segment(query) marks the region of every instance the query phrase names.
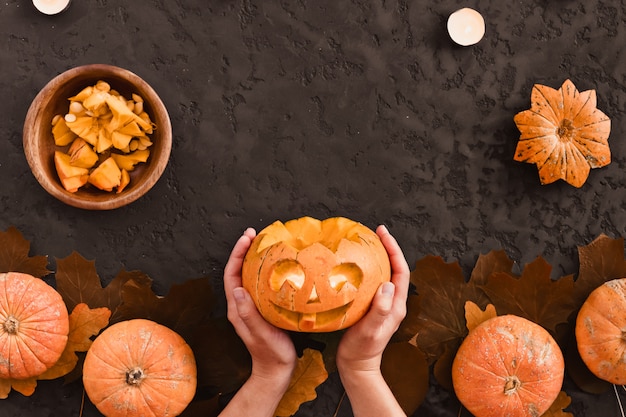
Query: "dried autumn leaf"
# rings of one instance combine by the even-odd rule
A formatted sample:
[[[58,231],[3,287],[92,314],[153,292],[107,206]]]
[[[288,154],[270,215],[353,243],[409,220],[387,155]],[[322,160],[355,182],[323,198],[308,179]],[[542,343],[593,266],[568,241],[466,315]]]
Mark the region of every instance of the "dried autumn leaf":
[[[438,384],[444,388],[451,391],[453,390],[452,375],[452,365],[458,349],[458,346],[454,345],[450,345],[445,348],[443,353],[439,356],[433,367],[433,375]]]
[[[56,260],[57,265],[56,280],[57,289],[64,299],[69,311],[73,310],[79,303],[86,303],[90,308],[107,307],[115,315],[115,311],[121,303],[121,288],[127,281],[132,281],[141,286],[150,288],[152,281],[146,274],[136,271],[121,271],[104,289],[97,273],[94,261],[87,260],[76,252],[72,252],[68,257]]]
[[[30,242],[25,239],[19,230],[14,227],[10,227],[5,231],[0,233],[0,272],[19,272],[26,273],[41,278],[51,273],[47,268],[48,262],[47,256],[29,256],[30,248]]]
[[[624,238],[614,239],[602,234],[589,244],[578,248],[579,256],[579,273],[574,285],[574,295],[578,307],[582,306],[582,304],[592,291],[607,281],[618,278],[626,277],[626,261],[624,255]]]
[[[316,388],[327,379],[328,374],[325,368],[321,352],[313,349],[305,349],[302,356],[299,358],[289,386],[286,392],[280,402],[275,413],[276,416],[285,417],[291,416],[296,413],[302,404],[317,398]]]
[[[485,284],[491,275],[497,272],[503,272],[513,274],[512,269],[514,265],[514,261],[510,259],[504,250],[493,250],[486,254],[482,254],[479,256],[470,276],[470,281],[476,285],[480,285]],[[482,299],[481,305],[487,304]]]
[[[20,393],[25,396],[31,396],[35,391],[37,384],[37,379],[34,377],[26,379],[21,380],[13,379],[0,379],[0,399],[6,399],[12,389]]]
[[[516,114],[514,120],[521,134],[515,153],[514,160],[538,165],[541,184],[548,184],[561,179],[576,187],[580,187],[585,183],[591,168],[598,168],[608,165],[612,159],[608,143],[611,125],[610,120],[604,113],[596,108],[596,90],[579,92],[570,80],[566,80],[558,90],[539,84],[534,85],[531,95],[531,108]]]
[[[602,394],[611,388],[612,384],[599,378],[591,372],[582,359],[578,350],[576,338],[574,332],[571,332],[567,341],[566,349],[564,349],[566,371],[569,377],[582,391],[593,394]]]
[[[217,394],[228,394],[237,390],[249,377],[251,370],[251,359],[250,354],[230,323],[224,318],[215,318],[198,325],[189,339],[189,344],[194,352],[203,352],[199,355],[196,355],[198,394],[211,397]]]
[[[542,257],[537,257],[534,261],[526,265],[520,277],[516,277],[506,273],[500,272],[494,273],[489,279],[486,285],[481,286],[497,310],[498,314],[512,314],[526,318],[540,325],[555,334],[557,325],[566,323],[575,307],[573,299],[573,276],[569,275],[556,280],[551,279],[551,267]]]
[[[571,401],[571,397],[569,397],[565,391],[561,391],[552,405],[541,417],[574,417],[572,413],[562,411],[570,405]]]
[[[465,305],[465,311],[466,323],[468,331],[470,332],[477,326],[483,322],[489,319],[498,316],[495,308],[491,303],[484,309],[486,310],[481,310],[480,307],[471,301],[467,301]]]
[[[140,318],[149,319],[166,326],[180,334],[184,339],[189,340],[198,327],[212,316],[215,304],[213,292],[209,279],[207,277],[187,280],[180,284],[172,285],[165,296],[159,296],[153,292],[151,288],[135,281],[128,281],[122,286],[121,297],[122,301],[115,314],[115,320],[126,320],[134,318]]]
[[[111,313],[109,309],[105,307],[90,309],[87,304],[81,303],[76,306],[69,317],[70,328],[67,345],[58,362],[36,379],[43,380],[48,380],[58,378],[66,375],[72,371],[76,366],[79,359],[75,352],[86,352],[92,344],[92,336],[96,336],[100,331],[108,325]]]
[[[428,362],[424,354],[416,347],[410,343],[402,342],[400,343],[392,343],[387,346],[383,354],[381,365],[381,371],[385,380],[404,411],[408,415],[412,415],[425,399],[429,388],[429,367]]]
[[[423,320],[420,314],[420,301],[418,296],[410,293],[407,299],[407,314],[392,338],[391,342],[400,342],[409,341],[417,347],[417,334],[424,325]]]
[[[445,263],[440,257],[426,256],[417,262],[415,268],[411,273],[411,282],[417,289],[419,304],[418,318],[413,324],[417,324],[416,341],[417,345],[426,355],[430,362],[435,361],[447,348],[454,351],[467,333],[467,328],[465,322],[465,302],[469,300],[480,303],[484,296],[481,290],[476,287],[473,282],[466,282],[461,269],[458,263]],[[410,311],[406,314],[411,317],[414,312]]]

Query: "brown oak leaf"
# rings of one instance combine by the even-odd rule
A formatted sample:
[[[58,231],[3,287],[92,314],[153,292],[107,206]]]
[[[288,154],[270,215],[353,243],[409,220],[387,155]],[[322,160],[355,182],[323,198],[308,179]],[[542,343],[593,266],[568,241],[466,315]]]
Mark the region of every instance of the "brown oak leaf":
[[[489,278],[487,284],[480,286],[488,296],[499,314],[514,314],[528,319],[540,325],[555,334],[557,325],[567,323],[568,319],[575,307],[573,299],[574,282],[572,275],[564,276],[557,280],[551,280],[551,267],[542,257],[537,257],[534,261],[526,265],[520,277],[502,272],[496,272]]]
[[[578,248],[579,256],[579,273],[574,285],[575,289],[574,296],[578,309],[593,290],[609,280],[626,277],[626,260],[624,256],[624,238],[613,239],[603,234],[589,244]]]
[[[291,416],[296,413],[302,404],[317,398],[316,388],[328,378],[328,374],[325,368],[321,352],[313,349],[305,349],[302,356],[298,360],[289,386],[279,404],[274,416],[286,417]]]
[[[475,285],[484,285],[492,274],[499,272],[503,272],[512,274],[512,269],[514,265],[514,261],[510,259],[504,250],[493,250],[486,254],[481,254],[478,258],[476,263],[471,273],[470,280]],[[485,305],[484,301],[481,305]]]
[[[465,304],[467,300],[474,301],[479,305],[484,302],[484,294],[472,281],[466,282],[461,269],[458,263],[445,263],[442,258],[434,256],[426,256],[417,262],[415,268],[411,273],[411,282],[415,287],[418,295],[419,307],[416,313],[411,309],[407,312],[408,322],[415,326],[416,334],[416,344],[426,355],[430,362],[435,361],[447,348],[455,351],[467,332],[465,320]],[[413,316],[417,313],[417,321]]]
[[[247,349],[226,318],[221,317],[209,320],[197,326],[188,341],[193,351],[201,353],[196,356],[198,393],[195,397],[210,398],[218,394],[229,394],[236,391],[249,377],[251,370],[251,358]]]
[[[387,346],[383,354],[381,365],[381,371],[385,380],[404,411],[408,415],[412,415],[425,399],[429,388],[429,366],[425,355],[415,346],[406,342],[392,343]]]
[[[140,282],[130,280],[125,283],[121,290],[121,296],[122,302],[115,314],[114,321],[125,320],[136,318],[143,318],[152,320],[168,327],[178,333],[189,342],[197,328],[213,315],[215,306],[214,294],[209,278],[188,279],[180,284],[172,285],[165,296],[160,296],[154,293],[151,288]]]
[[[102,287],[102,282],[96,270],[95,261],[85,259],[75,251],[67,257],[62,259],[57,259],[56,283],[57,289],[62,296],[70,312],[79,304],[84,303],[93,308],[106,307],[115,315],[116,309],[122,303],[121,294],[122,286],[130,280],[140,286],[150,288],[152,281],[146,274],[138,271],[121,271],[106,287]]]
[[[5,231],[0,233],[0,272],[20,272],[29,274],[39,278],[49,275],[52,271],[47,269],[48,261],[47,256],[29,256],[30,248],[30,242],[24,238],[20,231],[14,227],[10,227]]]

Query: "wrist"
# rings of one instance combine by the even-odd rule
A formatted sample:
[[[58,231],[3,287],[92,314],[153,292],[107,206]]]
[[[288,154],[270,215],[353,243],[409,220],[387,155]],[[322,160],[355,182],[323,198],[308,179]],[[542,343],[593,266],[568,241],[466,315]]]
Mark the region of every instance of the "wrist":
[[[350,373],[358,375],[362,374],[364,375],[380,373],[380,369],[382,358],[380,357],[376,357],[364,359],[346,359],[338,355],[336,359],[336,364],[339,372],[346,373]]]
[[[274,388],[279,391],[286,391],[290,383],[295,366],[284,365],[271,367],[257,366],[253,365],[250,379],[251,379],[269,387]]]

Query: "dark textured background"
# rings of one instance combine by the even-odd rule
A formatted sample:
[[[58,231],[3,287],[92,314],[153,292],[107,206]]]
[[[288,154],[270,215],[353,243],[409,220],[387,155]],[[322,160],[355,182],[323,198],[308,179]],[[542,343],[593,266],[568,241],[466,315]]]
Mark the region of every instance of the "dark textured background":
[[[219,288],[222,270],[233,243],[248,225],[260,229],[277,219],[287,220],[305,215],[317,217],[346,216],[372,227],[384,222],[399,241],[410,264],[430,253],[471,270],[479,254],[501,248],[521,266],[541,255],[552,264],[554,277],[577,272],[577,246],[588,244],[601,233],[620,238],[626,226],[624,171],[626,150],[623,115],[626,102],[624,56],[626,11],[624,1],[574,0],[459,1],[391,0],[251,0],[229,1],[195,0],[75,0],[67,11],[53,18],[39,14],[27,0],[3,0],[0,4],[0,178],[1,230],[15,225],[32,244],[31,253],[50,255],[50,266],[75,250],[95,263],[105,284],[122,268],[142,270],[155,280],[155,291],[165,293],[171,284],[210,275]],[[173,125],[174,143],[169,166],[149,195],[124,208],[107,212],[88,212],[67,206],[50,197],[33,178],[22,152],[22,124],[31,100],[50,79],[72,66],[105,62],[130,69],[152,84],[168,107]],[[561,182],[541,187],[535,166],[512,161],[518,135],[512,116],[530,106],[530,91],[535,82],[557,88],[569,77],[580,90],[596,89],[599,108],[612,118],[611,165],[592,171],[586,184],[579,190]],[[79,416],[81,386],[42,382],[31,398],[14,393],[0,404],[0,416]],[[487,34],[477,46],[459,47],[448,38],[445,22],[450,13],[463,6],[475,7],[486,18]],[[585,395],[566,385],[574,401],[570,409],[577,417],[619,415],[613,394]],[[298,416],[332,415],[338,396],[337,376],[332,376],[315,403],[304,405]],[[458,416],[458,406],[435,386],[417,416]],[[90,417],[99,415],[88,403],[82,415]],[[344,406],[339,415],[350,415]]]

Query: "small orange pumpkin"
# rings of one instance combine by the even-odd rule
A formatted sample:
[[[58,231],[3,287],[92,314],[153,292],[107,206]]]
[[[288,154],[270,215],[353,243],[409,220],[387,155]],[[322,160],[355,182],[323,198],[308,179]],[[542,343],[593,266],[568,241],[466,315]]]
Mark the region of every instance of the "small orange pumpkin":
[[[67,343],[69,328],[69,321],[67,309],[60,294],[52,287],[40,279],[24,273],[10,272],[0,274],[0,379],[24,379],[39,376],[56,363],[64,350]]]
[[[538,324],[518,316],[510,315],[502,315],[486,320],[471,331],[462,343],[453,361],[452,376],[454,390],[462,404],[476,417],[539,417],[551,406],[561,390],[564,376],[564,360],[561,350],[550,334]]]
[[[195,395],[197,379],[196,364],[192,350],[180,335],[163,325],[144,319],[132,319],[114,324],[106,329],[95,339],[86,356],[83,369],[83,384],[88,397],[101,413],[107,417],[135,416],[139,417],[156,416],[163,417],[178,416],[187,406]]]
[[[539,84],[534,85],[531,95],[531,108],[517,114],[513,119],[521,133],[513,160],[535,164],[538,168],[541,184],[548,184],[561,179],[576,187],[581,187],[587,179],[591,168],[598,168],[608,165],[612,159],[608,143],[611,125],[610,118],[596,107],[596,90],[579,92],[570,80],[566,80],[558,90]]]
[[[626,278],[620,278],[606,282],[592,291],[582,306],[577,316],[575,331],[578,350],[583,361],[591,372],[599,378],[618,385],[624,385],[626,381],[626,362],[624,362],[624,353],[626,349]]]
[[[361,318],[367,311],[380,284],[390,280],[390,265],[387,253],[376,233],[362,224],[343,217],[335,217],[321,221],[308,216],[283,223],[278,221],[263,229],[254,240],[246,255],[242,271],[243,285],[252,296],[259,310],[266,320],[283,329],[306,332],[329,332],[349,327]]]

